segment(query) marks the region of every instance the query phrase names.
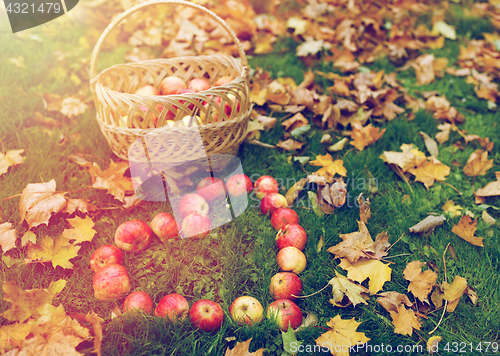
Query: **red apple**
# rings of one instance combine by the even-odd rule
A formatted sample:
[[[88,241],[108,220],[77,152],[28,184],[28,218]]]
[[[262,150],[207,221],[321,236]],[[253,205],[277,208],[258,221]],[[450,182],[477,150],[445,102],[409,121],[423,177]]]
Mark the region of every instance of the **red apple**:
[[[123,253],[117,246],[113,245],[103,245],[94,251],[90,259],[90,265],[93,271],[96,272],[105,266],[111,264],[122,264],[124,258]]]
[[[176,76],[167,76],[161,81],[160,86],[161,91],[162,95],[169,95],[177,93],[180,89],[184,89],[188,87],[187,86],[186,82],[181,78]]]
[[[281,299],[286,299],[295,300],[297,296],[301,295],[302,289],[302,283],[300,279],[296,274],[288,272],[280,272],[271,277],[270,289],[270,293],[274,300]]]
[[[150,227],[144,222],[140,220],[136,219],[135,220],[131,220],[121,224],[117,229],[115,233],[115,244],[121,249],[126,252],[130,252],[135,253],[140,252],[144,250],[150,245],[152,238],[152,231]]]
[[[183,238],[202,238],[206,237],[209,233],[211,229],[211,220],[206,216],[195,214],[191,214],[182,220],[181,231]]]
[[[229,100],[230,101],[224,100],[224,112],[226,116],[226,117],[230,117],[231,113],[233,109],[233,104],[236,100],[236,98],[232,93],[228,93],[227,96]],[[222,97],[217,96],[214,100],[220,107],[222,103]],[[240,103],[239,101],[235,104],[236,106],[236,112],[240,112]],[[215,115],[215,119],[219,116]]]
[[[227,181],[226,186],[230,197],[239,197],[249,193],[253,190],[253,186],[252,182],[250,178],[244,174],[235,174],[230,177]]]
[[[268,213],[273,214],[277,209],[286,207],[287,203],[286,199],[283,195],[276,193],[271,193],[264,196],[261,201],[260,207],[263,214],[267,214]]]
[[[265,195],[272,193],[278,193],[279,191],[279,185],[277,181],[273,177],[266,175],[264,175],[257,179],[254,184],[254,190],[256,191],[256,195],[258,199],[262,199]]]
[[[226,193],[224,183],[221,179],[213,177],[207,177],[202,179],[197,186],[197,193],[203,197],[209,204],[216,200],[222,199],[226,197]]]
[[[239,325],[247,324],[251,326],[258,323],[262,321],[264,317],[264,310],[260,302],[256,298],[249,296],[242,296],[233,301],[229,308],[229,313],[233,321]]]
[[[181,321],[185,319],[188,313],[189,309],[189,305],[186,299],[181,295],[176,293],[172,293],[165,296],[161,299],[157,306],[155,310],[155,315],[166,319],[172,322]]]
[[[190,214],[197,214],[207,216],[209,211],[209,206],[207,202],[201,195],[194,193],[190,193],[183,196],[179,204],[179,213],[183,219]]]
[[[302,272],[306,267],[306,258],[303,252],[297,248],[292,246],[287,246],[289,247],[285,247],[278,252],[276,259],[278,265],[282,271],[289,271],[293,273],[298,274]]]
[[[101,301],[114,301],[126,295],[130,292],[131,287],[127,271],[122,265],[116,264],[109,264],[100,269],[93,277],[93,286],[95,298]]]
[[[267,315],[270,320],[274,320],[278,326],[282,331],[287,331],[290,325],[291,329],[295,329],[301,325],[303,318],[302,313],[300,309],[293,301],[286,299],[278,299],[269,305],[267,309]]]
[[[137,90],[135,93],[135,94],[146,95],[161,95],[160,91],[158,89],[151,85],[145,85]]]
[[[158,116],[154,113],[152,113],[151,116],[150,120],[155,127],[157,126],[158,118]],[[138,108],[145,114],[144,117],[145,117],[148,111],[148,109],[146,106],[142,105]],[[156,110],[161,114],[164,108],[164,106],[160,104],[157,104],[156,106]],[[174,117],[173,113],[170,111],[168,111],[166,115],[168,117]]]
[[[196,92],[199,92],[205,90],[207,90],[211,88],[210,82],[207,79],[203,78],[194,78],[196,79],[192,79],[188,84],[188,88],[191,89],[192,89]]]
[[[189,312],[190,320],[194,327],[198,328],[207,332],[211,332],[220,328],[223,322],[224,317],[224,313],[222,307],[217,303],[210,300],[205,299],[201,299],[194,303],[191,308]]]
[[[142,291],[135,291],[128,295],[125,299],[122,308],[123,312],[130,311],[136,309],[143,310],[144,313],[151,314],[153,309],[153,301],[150,296],[146,293]]]
[[[219,86],[232,82],[235,78],[231,76],[225,76],[221,77],[216,81],[215,86]]]
[[[165,212],[163,212],[156,215],[152,220],[150,226],[152,230],[158,237],[160,241],[165,242],[169,239],[176,238],[179,234],[179,229],[178,224],[172,215]]]
[[[295,223],[291,223],[286,225],[279,230],[276,236],[276,241],[278,249],[280,250],[286,247],[291,246],[295,247],[300,250],[304,250],[307,240],[307,235],[304,229],[300,225]]]
[[[271,225],[272,225],[274,229],[278,230],[280,229],[287,224],[294,223],[298,224],[299,220],[298,215],[294,210],[287,208],[279,208],[272,214],[271,219]]]

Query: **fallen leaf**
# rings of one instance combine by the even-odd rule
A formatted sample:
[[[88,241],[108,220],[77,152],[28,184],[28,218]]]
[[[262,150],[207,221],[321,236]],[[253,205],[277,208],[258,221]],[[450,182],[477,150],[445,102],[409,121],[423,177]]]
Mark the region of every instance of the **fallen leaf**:
[[[243,342],[238,342],[233,349],[229,349],[229,347],[226,349],[225,356],[262,356],[265,349],[261,348],[256,351],[251,353],[249,350],[250,345],[252,338],[248,340]]]
[[[432,156],[426,161],[425,161],[414,168],[407,170],[415,176],[415,180],[422,182],[427,189],[433,185],[436,180],[440,181],[444,181],[450,172],[450,167],[447,166],[441,163],[438,159]]]
[[[296,331],[292,328],[289,326],[287,331],[286,333],[282,331],[281,332],[282,336],[284,353],[285,355],[287,354],[291,355],[293,354],[292,347],[295,351],[304,342],[300,341],[297,341],[296,334],[295,336]],[[301,325],[298,327],[302,327],[302,323]]]
[[[21,241],[21,246],[24,247],[30,242],[33,244],[36,244],[37,238],[35,234],[31,231],[28,231],[22,236]]]
[[[418,85],[423,85],[431,83],[435,80],[435,75],[433,65],[434,59],[435,59],[433,54],[423,54],[414,61],[411,65],[414,68],[417,79]]]
[[[80,115],[84,113],[88,107],[87,105],[80,101],[80,99],[71,97],[66,97],[62,102],[60,112],[64,115],[70,117],[75,117]]]
[[[442,337],[440,336],[433,336],[432,338],[431,336],[427,342],[427,351],[430,353],[428,354],[433,354],[439,350],[439,343],[442,339]]]
[[[495,172],[495,173],[497,180],[497,181],[490,182],[485,186],[484,187],[479,189],[475,192],[476,197],[476,201],[479,198],[484,197],[500,195],[500,171]]]
[[[391,318],[393,319],[392,322],[395,328],[394,332],[399,334],[412,336],[413,329],[420,330],[421,325],[416,316],[414,311],[410,309],[406,309],[405,305],[398,305],[398,312],[390,311]]]
[[[317,175],[326,177],[327,182],[331,182],[333,178],[336,174],[343,176],[347,176],[347,171],[343,165],[343,160],[337,160],[333,161],[333,157],[329,154],[324,155],[318,155],[315,160],[308,162],[314,166],[322,166],[322,168],[315,172]]]
[[[65,238],[61,237],[57,238],[54,240],[47,236],[42,239],[41,245],[29,245],[27,248],[26,255],[28,259],[41,262],[51,262],[53,267],[61,266],[62,268],[71,269],[73,268],[73,264],[69,260],[77,256],[80,246],[76,246],[69,243]]]
[[[359,231],[354,232],[347,234],[340,234],[339,236],[343,241],[336,245],[329,248],[327,251],[335,255],[335,258],[346,258],[349,262],[354,263],[364,257],[368,257],[368,253],[374,253],[374,243],[364,222],[358,220],[358,225]]]
[[[494,219],[485,209],[482,213],[482,217],[483,221],[489,225],[494,225],[496,223],[496,219]]]
[[[330,299],[330,303],[338,307],[346,307],[352,304],[354,308],[358,304],[362,303],[364,304],[368,304],[367,301],[369,298],[370,291],[364,287],[358,284],[356,284],[351,280],[336,272],[336,277],[332,278],[328,283],[332,286],[333,299]]]
[[[97,232],[93,229],[94,223],[90,217],[86,215],[85,219],[79,218],[81,217],[76,217],[72,219],[66,219],[73,227],[73,229],[65,229],[62,233],[62,237],[63,237],[69,240],[75,240],[74,244],[78,244],[87,241],[92,241],[93,237]]]
[[[361,258],[354,263],[350,263],[347,259],[341,259],[340,265],[338,266],[348,271],[348,278],[361,283],[368,278],[370,279],[368,286],[371,293],[374,294],[381,290],[386,282],[391,280],[391,268],[387,265],[378,260]]]
[[[349,348],[353,345],[361,345],[369,341],[370,339],[366,337],[364,333],[355,331],[361,323],[360,322],[356,322],[354,318],[345,320],[338,315],[336,317],[332,318],[326,323],[331,329],[316,339],[316,344],[322,347],[325,345],[331,345],[330,352],[336,356],[349,356]]]
[[[13,150],[7,151],[5,155],[4,154],[0,152],[0,176],[8,172],[9,167],[21,164],[25,161],[26,158],[20,155],[24,152],[24,148],[19,150]]]
[[[2,248],[3,253],[5,253],[10,250],[16,247],[17,231],[11,227],[13,224],[8,222],[4,222],[6,223],[0,224],[0,244]]]
[[[382,129],[374,127],[370,124],[364,127],[358,122],[351,123],[352,129],[350,135],[353,140],[349,143],[360,151],[364,150],[364,148],[372,144],[378,140],[385,133],[386,129]]]
[[[125,193],[134,190],[134,187],[132,181],[129,177],[124,176],[124,174],[129,168],[128,162],[124,161],[116,163],[111,160],[109,167],[106,170],[102,171],[99,166],[95,163],[88,169],[93,182],[92,187],[98,189],[106,189],[108,193],[114,196],[118,201],[124,202]]]
[[[265,89],[261,89],[261,87],[259,83],[253,83],[252,88],[250,93],[250,97],[251,101],[257,105],[262,106],[266,103],[267,99],[266,100],[267,90]]]
[[[464,277],[456,276],[452,284],[451,285],[443,281],[442,287],[443,291],[443,299],[448,301],[447,312],[453,312],[455,309],[461,297],[467,289],[467,281]]]
[[[286,27],[294,29],[293,35],[297,35],[296,36],[304,34],[306,31],[309,23],[308,21],[298,17],[291,17],[287,19]]]
[[[483,242],[483,238],[475,236],[474,235],[477,228],[477,218],[472,222],[470,215],[465,214],[461,219],[458,224],[453,226],[451,231],[456,234],[463,239],[472,244],[476,246],[484,246]]]
[[[336,143],[328,147],[327,150],[330,152],[335,152],[340,151],[344,148],[346,143],[348,142],[348,138],[346,137],[340,140]]]
[[[357,199],[357,201],[359,208],[360,221],[366,224],[369,219],[370,219],[371,215],[370,202],[369,198],[364,199],[363,197],[363,193],[361,193]]]
[[[409,228],[409,232],[413,233],[426,234],[432,233],[436,227],[440,226],[446,221],[446,217],[443,215],[438,216],[430,215],[425,218],[425,219],[413,226]]]
[[[318,252],[319,254],[324,246],[324,241],[323,236],[321,236],[316,247],[317,254]]]
[[[324,214],[322,210],[320,208],[317,202],[317,196],[314,192],[310,191],[308,191],[308,198],[309,196],[311,206],[314,212],[317,216],[322,217]]]
[[[341,178],[337,180],[330,186],[328,194],[331,199],[331,203],[334,207],[339,208],[343,206],[345,204],[347,196],[347,191],[346,187],[347,187],[346,183],[344,182],[342,178]]]
[[[451,200],[447,200],[443,205],[441,209],[451,217],[456,217],[461,216],[463,208],[461,206],[455,205],[453,201]]]
[[[306,142],[302,142],[291,139],[287,139],[286,141],[282,141],[280,140],[276,146],[281,148],[287,151],[298,150],[300,150],[305,143]]]
[[[62,97],[56,94],[49,93],[45,92],[47,93],[43,93],[42,97],[44,105],[44,108],[48,111],[60,111],[62,107],[62,101],[63,101]]]
[[[296,48],[296,55],[300,57],[306,57],[310,55],[314,55],[320,51],[324,49],[328,49],[332,47],[331,46],[330,44],[320,39],[321,40],[315,40],[311,37],[310,36],[306,36],[306,40]]]
[[[377,302],[388,312],[398,312],[398,307],[403,304],[408,307],[412,307],[413,303],[409,299],[407,295],[392,291],[387,292],[379,293],[380,298],[377,298]]]
[[[257,121],[263,126],[266,131],[268,131],[273,128],[274,128],[277,122],[277,120],[276,118],[260,115],[259,114],[256,118]]]
[[[71,214],[75,212],[76,211],[78,211],[85,214],[91,211],[96,211],[97,207],[89,202],[89,200],[85,199],[67,199],[67,204],[63,211],[65,213]]]
[[[303,321],[301,325],[294,330],[291,328],[288,329],[288,332],[293,331],[296,333],[302,330],[304,330],[308,328],[313,327],[317,325],[319,321],[317,315],[311,312],[307,312],[307,316],[306,317]]]
[[[437,158],[438,154],[438,147],[436,142],[428,135],[424,132],[420,131],[419,133],[422,137],[424,140],[424,142],[428,152],[433,156]]]
[[[287,192],[285,196],[287,203],[288,207],[292,207],[294,202],[298,197],[300,193],[304,188],[308,181],[308,179],[306,178],[302,178],[293,185]]]
[[[56,193],[56,183],[53,178],[50,182],[44,183],[28,184],[26,188],[22,192],[19,206],[21,221],[26,220],[30,228],[35,227],[41,224],[48,224],[51,214],[59,212],[66,206],[66,198],[64,197],[65,193]]]
[[[285,131],[292,131],[295,129],[309,124],[309,121],[299,112],[290,118],[282,122],[281,125],[285,127]]]
[[[448,141],[450,132],[453,125],[456,129],[456,126],[449,123],[445,123],[437,126],[438,130],[442,130],[436,134],[436,138],[440,145],[441,144],[445,142]]]
[[[493,167],[493,159],[489,160],[487,159],[488,155],[488,151],[477,150],[471,154],[468,159],[467,163],[464,168],[464,173],[468,176],[474,176],[485,175],[488,170]]]
[[[433,26],[431,33],[433,35],[437,35],[441,34],[442,35],[446,38],[454,40],[456,39],[456,34],[455,29],[454,27],[449,25],[443,21],[436,21]]]
[[[26,68],[25,64],[25,60],[23,56],[21,54],[19,57],[15,58],[9,58],[9,61],[19,68]]]
[[[427,299],[428,295],[431,291],[436,282],[437,278],[437,274],[431,270],[427,270],[422,273],[422,266],[425,264],[420,261],[413,261],[408,264],[403,272],[403,277],[410,282],[408,289],[416,298],[423,302],[428,302]]]

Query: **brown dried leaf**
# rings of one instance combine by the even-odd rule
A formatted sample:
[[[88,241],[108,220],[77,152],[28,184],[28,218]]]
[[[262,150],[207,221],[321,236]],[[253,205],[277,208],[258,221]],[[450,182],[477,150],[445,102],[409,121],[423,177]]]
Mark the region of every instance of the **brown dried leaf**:
[[[2,224],[0,224],[0,244],[2,248],[3,253],[5,253],[10,250],[16,247],[17,231],[14,229],[12,229],[12,223],[6,222]]]
[[[446,221],[446,217],[443,215],[437,216],[429,215],[429,216],[425,218],[425,219],[413,226],[409,228],[409,232],[413,233],[426,234],[431,233],[436,227],[440,226]]]
[[[78,211],[85,214],[91,211],[93,211],[98,210],[96,206],[90,203],[88,199],[67,199],[67,204],[63,211],[65,213],[71,214],[75,212],[76,211]]]
[[[336,245],[329,248],[327,251],[335,255],[335,258],[346,258],[349,262],[354,263],[359,259],[365,257],[369,257],[368,253],[374,253],[374,243],[364,222],[358,221],[359,231],[346,234],[340,234],[339,236],[343,241]]]
[[[455,309],[461,297],[467,289],[467,280],[464,278],[457,275],[451,285],[444,281],[442,285],[443,293],[443,299],[448,301],[447,312],[453,312]]]
[[[65,196],[64,198],[65,193],[55,193],[56,183],[54,179],[46,183],[30,184],[29,183],[22,193],[19,205],[21,221],[26,220],[30,228],[35,227],[41,224],[48,224],[51,214],[59,212],[63,210],[67,202]]]
[[[292,207],[294,202],[298,197],[300,193],[304,188],[308,181],[308,179],[306,178],[302,178],[294,184],[293,185],[287,192],[285,196],[287,203],[288,207]]]
[[[431,270],[427,270],[422,273],[422,266],[425,264],[420,261],[413,261],[408,264],[405,269],[403,273],[404,278],[410,282],[408,289],[416,298],[423,302],[428,302],[427,298],[432,289],[437,279],[437,274]]]
[[[474,176],[485,175],[488,170],[493,167],[493,159],[489,160],[487,159],[488,155],[488,151],[478,150],[472,153],[468,159],[467,163],[464,168],[464,173],[468,176]]]
[[[497,180],[489,183],[485,186],[484,187],[479,189],[475,192],[476,198],[481,197],[493,196],[500,195],[500,172],[496,171],[498,172],[495,172]]]
[[[357,199],[358,205],[359,207],[360,221],[366,224],[367,222],[370,218],[371,217],[370,202],[369,198],[364,199],[363,197],[363,193],[361,193]]]
[[[62,107],[62,103],[63,101],[62,97],[56,94],[48,93],[46,92],[42,94],[42,99],[44,104],[44,108],[48,111],[60,111]]]
[[[7,151],[5,155],[1,152],[0,153],[0,176],[1,176],[7,172],[10,166],[13,166],[21,164],[25,161],[26,158],[20,155],[24,152],[24,148],[19,150],[11,150]]]
[[[379,293],[380,298],[377,298],[377,302],[388,312],[398,312],[398,307],[403,304],[408,307],[412,307],[413,303],[409,300],[408,296],[394,291]]]
[[[422,85],[428,84],[433,82],[435,78],[434,67],[433,69],[434,55],[432,54],[423,54],[414,61],[411,66],[415,69],[417,79],[417,84]]]
[[[394,332],[399,334],[412,336],[413,329],[420,330],[421,325],[414,311],[410,309],[406,309],[405,305],[399,304],[397,312],[390,311],[391,318],[393,319],[392,322],[395,327]]]
[[[125,193],[134,190],[132,180],[128,177],[123,176],[125,172],[129,167],[128,162],[124,161],[117,163],[111,161],[110,166],[105,170],[103,172],[95,162],[89,170],[93,181],[92,187],[98,189],[106,189],[108,193],[112,195],[117,199],[124,203]]]
[[[71,118],[71,117],[75,117],[84,113],[88,107],[85,103],[81,102],[81,100],[77,98],[71,97],[66,97],[62,102],[60,112],[64,115]]]
[[[374,127],[370,124],[364,127],[363,127],[361,123],[357,122],[351,123],[352,127],[352,131],[350,135],[353,140],[349,143],[360,151],[364,150],[364,148],[372,144],[378,140],[385,133],[386,129],[382,129]]]
[[[295,129],[305,125],[309,124],[309,121],[299,112],[290,118],[282,122],[281,125],[284,126],[285,130],[288,131],[292,131]]]
[[[367,301],[369,298],[370,291],[364,287],[360,285],[355,283],[351,280],[336,272],[336,277],[332,278],[328,283],[332,286],[333,299],[330,299],[330,303],[338,307],[346,307],[352,304],[354,308],[358,304],[362,303],[364,304],[368,304]]]
[[[287,139],[286,141],[282,141],[280,140],[276,146],[281,148],[287,151],[296,150],[300,150],[305,143],[306,142],[301,142],[291,139]]]

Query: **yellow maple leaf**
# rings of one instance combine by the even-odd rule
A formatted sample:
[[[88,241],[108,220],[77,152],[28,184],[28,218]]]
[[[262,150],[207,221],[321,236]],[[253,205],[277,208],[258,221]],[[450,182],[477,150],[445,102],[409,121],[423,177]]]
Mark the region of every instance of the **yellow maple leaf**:
[[[38,318],[40,315],[40,308],[47,303],[51,303],[55,296],[59,294],[66,285],[66,281],[62,279],[51,283],[47,289],[41,289],[23,290],[14,282],[3,282],[2,289],[4,293],[3,300],[11,303],[11,307],[2,314],[3,317],[10,321],[25,322],[29,317]]]
[[[22,193],[19,205],[21,221],[26,220],[30,228],[35,227],[41,224],[48,224],[52,212],[60,212],[66,205],[66,199],[64,196],[65,193],[56,193],[56,181],[53,179],[46,183],[30,184],[29,183]]]
[[[261,348],[254,352],[250,352],[249,349],[252,338],[249,339],[243,342],[238,342],[233,349],[229,349],[229,346],[226,350],[226,352],[223,356],[262,356],[264,351],[267,349]]]
[[[415,297],[419,299],[423,302],[427,300],[427,297],[435,283],[437,279],[437,274],[431,270],[427,270],[422,273],[422,267],[423,263],[420,261],[413,261],[408,264],[405,269],[403,273],[404,278],[410,282],[408,289]]]
[[[259,83],[254,83],[251,90],[250,95],[251,102],[255,103],[257,105],[262,106],[266,103],[267,99],[266,100],[267,90],[265,89],[261,89],[261,87]]]
[[[17,231],[14,229],[12,229],[12,223],[6,222],[7,223],[0,224],[0,244],[2,248],[3,253],[4,253],[16,247],[15,243],[17,238]]]
[[[106,189],[108,193],[112,195],[117,199],[124,203],[125,192],[134,190],[134,187],[131,178],[123,176],[125,172],[129,167],[128,161],[123,161],[116,163],[111,160],[109,167],[105,170],[103,172],[95,162],[90,168],[90,172],[93,182],[92,187],[98,189]]]
[[[380,157],[383,161],[390,164],[394,164],[398,166],[405,172],[421,163],[426,160],[425,154],[419,151],[416,147],[411,144],[402,144],[400,148],[401,148],[402,152],[389,151],[385,151]]]
[[[391,268],[387,265],[378,260],[375,260],[363,258],[354,263],[350,263],[347,259],[341,259],[339,266],[348,271],[348,278],[361,283],[368,278],[370,279],[368,286],[371,293],[374,294],[381,290],[382,290],[384,283],[391,280]]]
[[[7,151],[5,155],[4,154],[0,152],[0,176],[6,173],[7,173],[9,167],[23,163],[26,158],[20,155],[24,152],[24,148],[19,150],[13,150]]]
[[[31,331],[31,325],[27,323],[19,323],[15,322],[17,323],[5,325],[0,328],[0,352],[4,353],[10,349],[19,347],[24,341]]]
[[[478,150],[472,153],[469,157],[467,162],[464,168],[464,173],[468,176],[474,176],[485,175],[488,170],[492,168],[494,160],[493,159],[489,160],[487,159],[488,155],[488,151]]]
[[[364,127],[358,122],[351,123],[352,127],[352,131],[350,135],[353,140],[349,143],[360,151],[364,150],[364,148],[372,144],[378,140],[385,133],[386,129],[382,129],[374,127],[370,124]]]
[[[52,262],[53,267],[60,266],[67,269],[73,269],[73,264],[69,260],[77,256],[80,246],[76,246],[69,243],[67,239],[60,237],[54,240],[46,235],[43,239],[40,245],[29,245],[26,252],[28,259],[43,262]]]
[[[336,277],[332,278],[329,283],[332,287],[333,299],[330,299],[330,303],[338,307],[345,307],[351,305],[355,306],[360,303],[367,304],[368,297],[367,295],[371,292],[364,287],[360,285],[355,283],[337,272],[336,273]],[[345,297],[347,297],[348,301],[347,303],[342,303]]]
[[[392,322],[395,327],[394,332],[400,334],[412,336],[413,329],[420,330],[421,325],[416,316],[413,310],[407,309],[404,305],[400,304],[397,312],[390,311],[391,318],[393,319]]]
[[[349,348],[354,345],[362,345],[370,340],[364,333],[355,331],[361,323],[360,322],[356,322],[354,318],[345,320],[338,315],[336,317],[332,318],[326,323],[331,329],[323,334],[315,340],[317,345],[324,347],[328,347],[333,356],[349,356]]]
[[[461,297],[464,293],[468,287],[466,279],[457,275],[451,285],[446,282],[442,283],[443,293],[443,299],[448,301],[447,310],[449,312],[453,312],[455,309]]]
[[[427,189],[432,186],[435,180],[444,181],[446,177],[450,172],[450,167],[443,164],[435,157],[431,156],[428,161],[425,161],[416,167],[407,171],[415,175],[415,180],[422,182]]]
[[[452,217],[456,217],[461,216],[463,208],[461,206],[457,205],[451,200],[447,200],[444,204],[443,203],[442,210]]]
[[[85,219],[79,218],[81,217],[76,217],[72,219],[67,219],[67,221],[75,228],[71,229],[65,229],[62,233],[62,237],[63,237],[69,240],[74,240],[76,244],[86,241],[91,241],[96,233],[97,232],[93,229],[94,223],[90,217],[86,215]]]
[[[483,238],[475,236],[474,235],[477,228],[477,217],[473,222],[470,216],[466,214],[461,219],[458,224],[453,226],[451,231],[463,239],[472,244],[476,246],[484,246],[483,242]]]
[[[331,182],[336,173],[342,176],[347,176],[347,171],[343,165],[343,160],[337,160],[333,161],[333,159],[331,155],[327,153],[326,155],[318,155],[315,160],[308,162],[314,166],[324,166],[316,172],[315,171],[316,175],[322,176],[326,178],[327,182]]]

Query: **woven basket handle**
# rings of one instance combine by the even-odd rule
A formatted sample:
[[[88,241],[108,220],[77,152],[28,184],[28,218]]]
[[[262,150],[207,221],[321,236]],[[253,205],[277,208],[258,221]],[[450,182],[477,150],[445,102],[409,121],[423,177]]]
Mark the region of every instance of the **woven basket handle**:
[[[204,12],[214,19],[217,22],[229,33],[237,47],[239,53],[242,60],[242,64],[244,68],[248,68],[248,61],[241,43],[236,35],[224,20],[211,11],[202,6],[183,0],[150,0],[134,6],[117,16],[108,26],[101,35],[97,42],[91,57],[90,69],[91,81],[92,83],[95,79],[96,75],[96,60],[101,48],[102,43],[109,32],[120,22],[135,12],[147,6],[158,4],[163,4],[182,5],[200,10]],[[245,73],[249,73],[247,69]]]

